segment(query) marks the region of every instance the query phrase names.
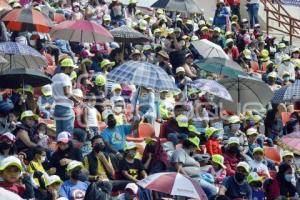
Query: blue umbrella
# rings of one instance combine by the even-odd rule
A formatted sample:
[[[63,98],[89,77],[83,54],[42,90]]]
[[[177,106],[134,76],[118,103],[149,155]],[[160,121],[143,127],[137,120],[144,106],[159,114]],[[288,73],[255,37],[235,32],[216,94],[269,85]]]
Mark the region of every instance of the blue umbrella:
[[[179,90],[172,79],[163,69],[156,65],[147,62],[133,61],[128,61],[118,67],[114,69],[108,74],[107,79],[113,81],[120,83],[132,84],[134,85],[141,86],[158,90],[168,90],[177,91]]]
[[[11,42],[3,42],[5,43],[0,43],[0,55],[2,55],[8,62],[0,65],[1,71],[2,72],[6,70],[18,68],[26,68],[41,69],[45,67],[47,67],[47,63],[44,57],[36,50],[27,45],[19,44],[21,43]]]
[[[230,94],[226,88],[222,85],[217,82],[217,81],[205,79],[198,79],[194,81],[191,84],[192,87],[195,87],[201,90],[211,94],[229,101],[233,101],[233,100]]]
[[[300,80],[296,80],[294,83],[289,86],[288,87],[284,95],[283,100],[288,101],[294,101],[292,102],[299,101],[300,99]]]
[[[271,103],[275,104],[279,104],[285,101],[286,100],[283,100],[285,94],[288,87],[283,87],[275,91],[274,95],[271,100]]]

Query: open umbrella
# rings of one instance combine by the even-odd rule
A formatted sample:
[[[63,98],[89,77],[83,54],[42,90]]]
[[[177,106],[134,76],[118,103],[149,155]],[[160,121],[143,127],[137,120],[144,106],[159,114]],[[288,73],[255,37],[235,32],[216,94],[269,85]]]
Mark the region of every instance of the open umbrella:
[[[285,101],[284,98],[283,100],[285,94],[288,87],[283,87],[279,89],[275,91],[275,92],[271,100],[271,103],[275,104],[279,104]]]
[[[242,75],[247,76],[247,74],[240,66],[240,65],[232,60],[227,59],[223,58],[213,57],[212,58],[208,58],[202,61],[198,61],[195,63],[199,69],[200,69],[213,73],[220,75],[224,75],[224,76],[232,78],[236,78],[238,75]]]
[[[1,56],[0,57],[0,65],[3,64],[7,63],[7,60]]]
[[[6,14],[4,16],[1,20],[5,22],[7,28],[10,30],[15,31],[42,32],[48,33],[53,24],[50,18],[41,12],[38,11],[33,8],[20,8],[18,9],[14,9],[10,11]]]
[[[149,39],[143,34],[125,25],[122,26],[114,29],[113,29],[110,31],[113,36],[115,41],[117,42],[128,43],[141,43],[149,41]]]
[[[300,99],[300,80],[296,80],[292,85],[288,86],[284,95],[283,100],[288,101],[299,101]]]
[[[287,135],[286,135],[279,139],[278,143],[282,148],[287,149],[299,155],[300,155],[300,132],[294,132]]]
[[[151,7],[156,8],[162,8],[170,11],[174,11],[188,13],[201,13],[202,11],[201,7],[193,0],[158,0],[158,1],[154,3]]]
[[[151,175],[144,179],[136,183],[139,185],[144,188],[176,196],[188,197],[197,199],[206,200],[208,199],[206,195],[198,182],[190,178],[179,173],[173,172],[167,172],[163,173],[158,173]]]
[[[218,83],[218,82],[214,80],[202,79],[197,79],[191,83],[191,86],[201,90],[202,91],[204,91],[221,98],[225,99],[229,101],[233,101],[231,96],[227,89],[222,85]]]
[[[236,77],[238,78],[231,78],[220,80],[219,83],[223,85],[229,92],[233,98],[234,102],[230,102],[219,98],[216,99],[216,102],[220,104],[221,108],[238,113],[241,113],[249,109],[258,111],[263,110],[263,106],[267,105],[272,97],[273,93],[266,83],[259,79],[251,77],[241,76]]]
[[[128,61],[114,69],[107,75],[107,79],[113,81],[120,83],[133,84],[133,85],[142,86],[158,90],[173,90],[177,91],[178,89],[175,84],[171,78],[163,69],[156,65],[147,62],[133,61]]]
[[[113,41],[113,37],[109,31],[102,26],[92,21],[84,20],[75,20],[71,21],[65,21],[53,27],[53,28],[50,32],[52,38],[56,38],[65,40],[69,41],[78,42],[94,43],[109,42]]]
[[[12,9],[11,7],[6,0],[0,0],[0,16],[6,12]]]
[[[33,87],[39,87],[47,84],[51,84],[52,82],[50,78],[48,77],[42,72],[38,70],[31,69],[25,68],[21,68],[23,69],[14,69],[8,70],[0,74],[0,88],[9,88],[14,89],[21,88],[25,85],[30,85]]]
[[[206,39],[200,39],[202,40],[194,41],[191,43],[202,57],[205,58],[210,58],[214,57],[221,58],[229,59],[228,55],[227,55],[221,47],[221,46],[218,45]]]
[[[26,68],[41,69],[47,66],[47,63],[44,57],[36,50],[27,45],[19,44],[21,43],[11,42],[3,42],[5,43],[0,43],[0,55],[4,57],[8,62],[4,64],[0,64],[0,72],[10,69],[19,68]]]

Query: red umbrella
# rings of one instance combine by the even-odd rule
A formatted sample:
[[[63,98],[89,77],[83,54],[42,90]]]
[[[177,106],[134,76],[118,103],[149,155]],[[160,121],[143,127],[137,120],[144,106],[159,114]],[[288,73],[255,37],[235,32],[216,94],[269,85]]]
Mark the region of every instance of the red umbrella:
[[[43,13],[31,8],[24,8],[22,9],[14,9],[9,12],[6,14],[4,16],[1,20],[5,22],[6,26],[9,30],[16,31],[40,32],[44,32],[47,33],[53,25],[51,19],[49,18],[44,14]]]
[[[293,133],[283,136],[280,140],[279,138],[278,144],[282,147],[291,151],[295,153],[300,154],[300,132],[293,132]]]
[[[5,10],[11,10],[11,7],[6,0],[0,0],[0,11]]]
[[[65,14],[58,13],[54,13],[54,18],[53,16],[54,20],[53,21],[57,22],[55,23],[60,23],[66,20],[65,16],[63,15]]]
[[[95,22],[84,20],[74,20],[72,21],[66,21],[54,26],[50,33],[53,38],[57,38],[75,42],[100,43],[103,42],[109,42],[113,41],[113,37],[109,31],[102,26],[95,23]]]

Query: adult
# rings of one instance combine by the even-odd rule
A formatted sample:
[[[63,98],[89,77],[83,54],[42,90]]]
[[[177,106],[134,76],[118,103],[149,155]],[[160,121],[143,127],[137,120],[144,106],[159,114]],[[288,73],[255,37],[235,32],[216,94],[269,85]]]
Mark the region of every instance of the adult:
[[[223,154],[224,158],[224,164],[226,167],[226,171],[228,176],[234,175],[236,171],[238,163],[243,160],[243,157],[239,148],[240,142],[238,138],[236,137],[230,137],[227,146],[225,149],[225,153]]]
[[[259,24],[258,16],[259,6],[259,0],[247,0],[247,5],[246,3],[249,18],[250,22],[250,28],[254,28],[255,23],[256,24]]]
[[[218,27],[223,30],[227,29],[226,28],[227,21],[229,20],[229,14],[228,10],[225,5],[224,0],[219,0],[217,3],[217,8],[215,12],[213,23],[214,26]]]
[[[52,86],[53,96],[55,100],[54,115],[55,120],[56,124],[56,132],[57,134],[63,131],[68,131],[66,132],[72,133],[73,132],[74,124],[74,120],[75,118],[73,108],[74,104],[72,100],[76,101],[76,99],[72,97],[72,83],[70,77],[70,76],[76,66],[71,58],[65,58],[60,62],[60,66],[62,71],[61,73],[58,73],[52,77]]]

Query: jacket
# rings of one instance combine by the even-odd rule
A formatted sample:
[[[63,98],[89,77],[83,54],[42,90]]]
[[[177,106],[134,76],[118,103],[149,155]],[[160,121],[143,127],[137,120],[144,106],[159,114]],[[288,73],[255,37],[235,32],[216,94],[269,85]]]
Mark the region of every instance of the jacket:
[[[217,140],[211,138],[207,141],[206,145],[207,153],[209,153],[211,155],[218,154],[222,154],[222,152],[220,146],[220,142]]]

